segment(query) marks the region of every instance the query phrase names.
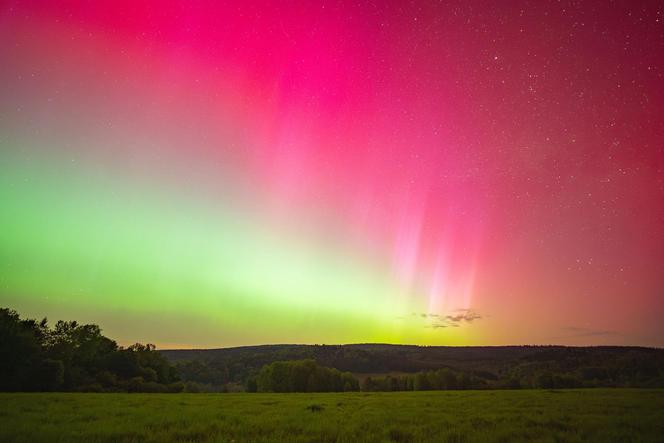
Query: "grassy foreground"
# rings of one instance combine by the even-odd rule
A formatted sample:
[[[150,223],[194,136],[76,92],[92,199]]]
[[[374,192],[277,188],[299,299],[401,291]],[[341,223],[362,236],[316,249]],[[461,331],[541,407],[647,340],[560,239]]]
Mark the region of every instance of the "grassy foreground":
[[[664,390],[595,389],[589,390],[535,391],[465,391],[429,392],[293,394],[0,394],[0,442],[106,442],[171,441],[260,442],[264,441],[303,442],[330,442],[433,441],[437,442],[510,441],[621,441],[664,441]]]

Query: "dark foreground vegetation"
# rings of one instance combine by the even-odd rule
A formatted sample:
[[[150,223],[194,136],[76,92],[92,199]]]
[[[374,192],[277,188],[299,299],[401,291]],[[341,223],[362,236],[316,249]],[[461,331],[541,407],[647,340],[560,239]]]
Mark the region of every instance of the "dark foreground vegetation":
[[[661,442],[664,434],[664,390],[587,389],[583,390],[509,390],[377,393],[260,394],[55,394],[0,394],[0,442],[186,442],[534,442]]]
[[[409,391],[488,389],[615,387],[664,388],[664,349],[632,347],[571,347],[549,346],[495,347],[427,347],[369,344],[329,346],[309,345],[275,345],[206,350],[157,351],[153,345],[137,344],[124,348],[102,334],[98,325],[59,320],[52,328],[46,320],[21,319],[15,311],[0,308],[0,391],[60,391],[173,393],[182,392],[286,392]]]
[[[255,381],[262,367],[277,361],[314,360],[318,365],[351,373],[361,381],[361,390],[376,391],[462,389],[506,389],[533,388],[552,389],[586,387],[625,387],[664,388],[664,349],[604,346],[592,347],[536,346],[474,347],[415,346],[371,344],[352,345],[271,345],[205,350],[173,350],[161,351],[178,369],[183,378],[208,389],[217,385],[244,386]]]
[[[136,344],[126,348],[119,347],[116,342],[102,335],[99,326],[92,324],[82,325],[74,321],[58,321],[54,327],[49,327],[47,320],[21,319],[15,311],[0,308],[0,391],[96,391],[119,392],[179,392],[184,389],[176,370],[152,345]]]

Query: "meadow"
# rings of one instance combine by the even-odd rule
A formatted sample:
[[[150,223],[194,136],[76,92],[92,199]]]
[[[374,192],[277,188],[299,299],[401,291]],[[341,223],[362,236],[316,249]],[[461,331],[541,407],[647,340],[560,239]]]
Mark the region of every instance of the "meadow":
[[[584,390],[439,391],[433,392],[281,394],[136,394],[50,393],[0,393],[0,442],[160,442],[167,441],[192,442],[431,442],[538,441],[545,442],[576,441],[619,442],[664,441],[664,391],[635,389],[588,389]]]

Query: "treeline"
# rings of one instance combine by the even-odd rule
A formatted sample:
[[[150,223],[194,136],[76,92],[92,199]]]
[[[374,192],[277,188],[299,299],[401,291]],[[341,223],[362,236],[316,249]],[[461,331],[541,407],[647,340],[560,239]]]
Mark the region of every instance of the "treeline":
[[[637,347],[573,347],[551,346],[489,347],[428,347],[372,344],[350,345],[276,345],[207,350],[156,351],[154,346],[137,344],[124,348],[103,335],[98,325],[59,321],[52,328],[46,320],[21,319],[15,311],[0,308],[0,391],[190,392],[256,391],[261,392],[304,392],[355,391],[360,389],[360,383],[351,373],[373,375],[363,378],[361,386],[364,391],[395,391],[402,390],[618,387],[664,388],[664,349]]]
[[[360,387],[359,382],[350,372],[342,372],[336,369],[324,367],[317,365],[314,360],[301,360],[297,361],[277,361],[263,367],[256,376],[249,379],[247,383],[247,391],[252,392],[332,392],[359,391]]]
[[[487,389],[553,389],[607,387],[641,387],[645,386],[655,388],[664,387],[664,378],[656,374],[644,375],[640,378],[634,378],[631,383],[622,379],[619,372],[613,374],[604,368],[596,367],[584,367],[572,372],[553,372],[550,366],[535,365],[536,369],[530,368],[526,372],[522,366],[517,367],[512,373],[499,377],[491,373],[480,371],[472,372],[454,371],[447,368],[402,375],[368,376],[362,382],[362,391],[407,391],[440,390]]]
[[[415,374],[366,377],[363,381],[362,386],[362,391],[411,391],[434,390],[465,389],[482,389],[488,387],[488,383],[484,379],[465,373],[457,373],[447,368],[433,371],[419,372]]]
[[[207,364],[207,362],[196,360],[190,361],[182,361],[175,364],[176,370],[185,384],[185,391],[194,393],[205,392],[235,392],[245,390],[244,385],[230,381],[228,370],[225,366],[215,366]]]
[[[118,346],[116,342],[102,335],[99,326],[92,324],[80,324],[75,321],[58,321],[53,327],[49,327],[47,320],[21,319],[16,311],[2,308],[0,312],[0,391],[83,391],[106,392],[181,392],[184,388],[176,369],[150,344],[137,344],[124,348]]]
[[[205,350],[183,350],[161,351],[179,366],[199,361],[202,367],[199,372],[205,380],[205,374],[223,374],[231,385],[246,385],[248,380],[255,377],[262,367],[276,361],[284,361],[312,359],[318,365],[356,374],[380,374],[371,378],[380,385],[396,383],[401,387],[409,381],[383,381],[388,376],[406,378],[446,368],[457,377],[457,386],[468,385],[479,388],[495,388],[608,387],[640,387],[647,388],[664,387],[664,349],[637,347],[602,346],[584,347],[542,346],[474,347],[416,346],[408,345],[357,344],[353,345],[271,345]],[[427,382],[420,376],[421,385],[426,386]],[[373,389],[387,390],[381,387]]]
[[[247,392],[331,392],[352,391],[379,392],[402,391],[454,390],[481,389],[519,389],[523,388],[544,389],[557,389],[604,386],[607,382],[597,379],[603,375],[595,369],[583,371],[576,376],[565,374],[558,374],[545,371],[523,380],[515,377],[504,379],[496,378],[491,373],[455,371],[449,368],[419,372],[411,374],[375,375],[365,377],[360,384],[353,374],[317,365],[314,360],[301,360],[297,361],[278,361],[264,366],[255,377],[250,377],[247,383]]]

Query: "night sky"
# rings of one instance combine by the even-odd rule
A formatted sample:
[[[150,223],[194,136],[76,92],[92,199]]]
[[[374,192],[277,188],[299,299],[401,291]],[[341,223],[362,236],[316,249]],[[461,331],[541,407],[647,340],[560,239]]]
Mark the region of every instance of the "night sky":
[[[459,1],[289,2],[159,1],[67,2],[0,1],[0,304],[28,316],[95,322],[120,343],[152,342],[161,347],[204,347],[270,343],[339,343],[372,342],[454,345],[544,344],[619,344],[664,346],[664,5],[661,1]]]

